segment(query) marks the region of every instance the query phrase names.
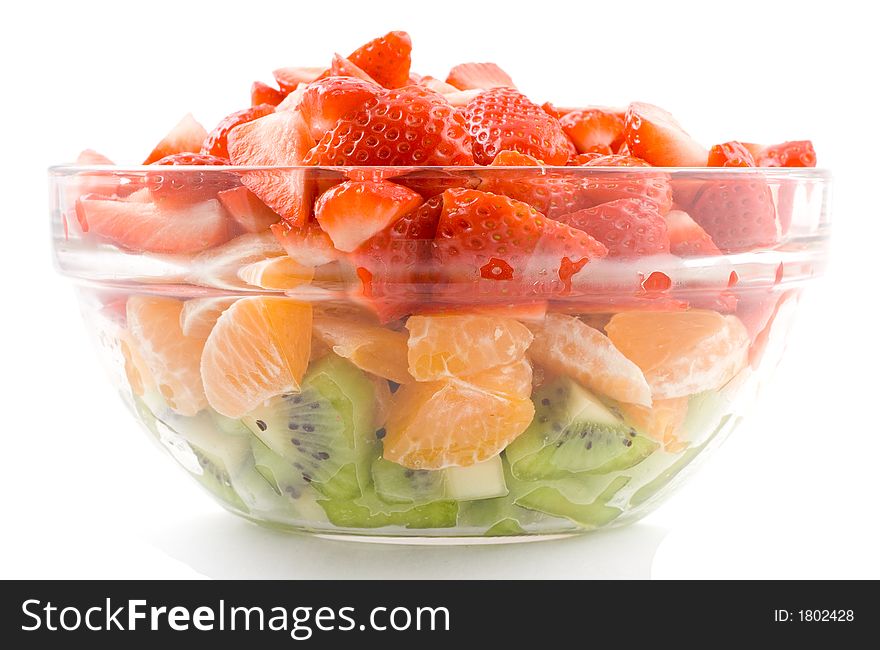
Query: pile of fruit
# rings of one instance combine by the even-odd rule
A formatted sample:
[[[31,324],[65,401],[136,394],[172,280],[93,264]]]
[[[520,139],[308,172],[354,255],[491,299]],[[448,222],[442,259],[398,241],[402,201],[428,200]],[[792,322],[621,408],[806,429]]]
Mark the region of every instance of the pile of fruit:
[[[454,67],[444,81],[410,71],[410,38],[393,31],[322,67],[276,69],[276,87],[255,81],[250,106],[227,116],[209,133],[188,115],[156,146],[140,168],[93,167],[112,163],[95,152],[84,152],[78,162],[91,167],[68,178],[61,206],[68,238],[186,265],[187,278],[137,290],[95,289],[142,419],[183,464],[230,507],[263,522],[305,528],[455,529],[462,534],[514,534],[602,526],[651,499],[726,425],[734,394],[759,360],[777,315],[797,297],[792,291],[740,292],[725,255],[776,248],[785,244],[794,211],[792,195],[768,173],[737,170],[699,180],[668,168],[816,166],[812,145],[805,141],[768,146],[734,142],[704,148],[659,107],[637,102],[624,109],[558,107],[533,103],[494,63],[468,63]],[[703,268],[719,268],[677,294],[676,277],[643,270],[688,258]]]

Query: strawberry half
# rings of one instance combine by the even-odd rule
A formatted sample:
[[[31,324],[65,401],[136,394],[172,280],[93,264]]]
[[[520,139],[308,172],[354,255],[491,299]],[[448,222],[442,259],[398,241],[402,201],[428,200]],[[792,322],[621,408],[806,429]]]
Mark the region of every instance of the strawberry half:
[[[495,63],[487,62],[485,63],[464,63],[453,67],[447,76],[446,83],[460,90],[466,90],[477,89],[484,90],[499,87],[516,88],[510,76]]]
[[[282,102],[287,93],[259,81],[254,81],[251,87],[251,105],[256,106],[267,104],[272,106],[276,106]]]
[[[511,88],[494,88],[479,94],[465,106],[463,113],[467,122],[467,127],[473,139],[473,158],[479,164],[488,165],[501,150],[514,150],[534,157],[549,165],[565,165],[573,152],[573,146],[557,120],[531,101],[524,95]]]
[[[356,50],[348,57],[349,61],[360,68],[381,85],[387,88],[398,88],[409,84],[412,43],[409,35],[402,31],[392,31],[367,43]]]
[[[303,226],[299,226],[284,222],[273,224],[270,229],[278,242],[284,249],[288,256],[299,264],[306,266],[317,267],[342,259],[343,254],[335,248],[329,236],[313,220]]]
[[[274,70],[273,75],[280,88],[282,93],[286,95],[293,91],[301,84],[306,84],[314,81],[324,72],[324,68],[308,67],[287,67]]]
[[[708,151],[684,131],[674,118],[666,111],[656,106],[646,103],[636,102],[629,105],[626,113],[624,134],[628,150],[634,155],[655,166],[676,167],[696,167],[707,166]]]
[[[630,258],[670,252],[670,245],[666,224],[654,202],[638,199],[620,199],[558,217],[559,221],[589,234],[607,248],[609,257]]]
[[[574,111],[566,114],[559,120],[562,128],[574,144],[579,153],[586,153],[596,151],[596,147],[608,148],[609,154],[617,150],[624,141],[624,119],[620,113],[597,108]]]
[[[330,189],[320,196],[315,205],[315,217],[321,227],[330,237],[337,249],[346,252],[351,252],[372,236],[386,228],[407,213],[422,204],[422,197],[417,193],[402,186],[386,181],[365,182],[361,181],[347,181]]]
[[[711,238],[686,212],[679,210],[672,210],[664,216],[666,222],[669,241],[669,249],[672,254],[681,257],[721,255],[720,251]]]
[[[229,132],[227,142],[230,158],[234,165],[249,166],[302,166],[304,158],[314,142],[307,125],[300,114],[294,111],[280,111],[237,126]],[[242,182],[267,205],[284,219],[294,224],[304,224],[310,216],[313,188],[310,180],[303,169],[250,171],[242,175]]]
[[[263,104],[238,111],[225,117],[206,137],[200,149],[201,153],[228,160],[229,156],[227,146],[228,133],[237,126],[270,114],[274,112],[274,106],[269,104]]]
[[[715,145],[709,150],[708,163],[708,167],[755,167],[756,163],[752,155],[749,151],[742,143],[735,141],[731,141],[723,144]]]
[[[390,90],[368,103],[361,109],[346,116],[314,146],[306,158],[306,164],[330,166],[366,165],[415,166],[439,166],[472,165],[471,140],[463,117],[437,93],[421,86],[409,86],[395,90]]]
[[[251,233],[257,233],[266,231],[273,224],[280,220],[280,216],[272,210],[247,188],[242,186],[222,191],[217,194],[217,198],[238,226],[242,232]]]
[[[160,159],[173,154],[182,153],[198,153],[207,135],[206,129],[196,121],[191,114],[186,114],[163,138],[154,148],[143,164],[148,165]]]
[[[762,178],[749,178],[707,182],[697,196],[690,211],[690,215],[708,234],[719,249],[726,254],[775,245],[778,240],[778,227],[774,202],[769,186]]]
[[[361,109],[371,100],[376,99],[383,90],[374,84],[352,77],[329,77],[308,84],[299,99],[299,110],[308,124],[313,139],[318,140],[334,127],[341,118],[353,111]]]
[[[758,145],[750,143],[744,143],[744,147],[748,149],[755,159],[757,166],[764,167],[815,167],[817,162],[816,154],[812,142],[808,141],[790,141],[775,145]]]
[[[145,177],[145,184],[154,200],[165,202],[171,200],[180,203],[194,203],[216,197],[218,192],[240,186],[239,178],[233,173],[220,171],[207,171],[196,169],[164,170],[148,172]],[[202,154],[180,153],[167,156],[153,163],[153,166],[183,167],[188,166],[219,166],[228,165],[229,161],[210,155]]]

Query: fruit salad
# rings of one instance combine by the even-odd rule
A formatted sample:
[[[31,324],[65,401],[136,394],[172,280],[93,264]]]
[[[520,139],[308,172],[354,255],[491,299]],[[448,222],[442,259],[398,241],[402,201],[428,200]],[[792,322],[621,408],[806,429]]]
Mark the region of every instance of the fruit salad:
[[[320,66],[276,69],[273,83],[254,82],[249,103],[207,130],[188,114],[137,165],[121,166],[90,150],[73,165],[52,169],[56,255],[60,268],[78,281],[85,312],[124,397],[154,438],[229,510],[262,524],[293,530],[394,537],[554,535],[593,529],[639,519],[678,482],[684,469],[728,434],[779,356],[802,285],[821,271],[828,225],[825,203],[828,181],[808,140],[769,145],[732,141],[706,147],[688,135],[669,113],[653,105],[563,107],[529,97],[494,63],[460,63],[441,79],[411,70],[411,39],[405,32],[391,32]]]

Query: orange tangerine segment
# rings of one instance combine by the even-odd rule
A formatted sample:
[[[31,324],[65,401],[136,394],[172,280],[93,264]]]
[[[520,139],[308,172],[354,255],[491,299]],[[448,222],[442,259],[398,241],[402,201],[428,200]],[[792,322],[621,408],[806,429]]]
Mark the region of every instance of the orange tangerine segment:
[[[534,339],[528,353],[532,360],[552,373],[570,376],[587,388],[618,401],[649,406],[652,400],[651,389],[639,367],[618,350],[608,337],[574,317],[561,314],[548,314],[543,324],[531,327]]]
[[[196,298],[185,301],[181,314],[180,321],[183,333],[188,336],[195,336],[206,340],[221,314],[236,301],[235,297],[223,296],[225,297]]]
[[[215,410],[229,418],[240,418],[273,396],[298,392],[311,354],[312,306],[284,297],[260,296],[239,299],[220,316],[207,340],[201,360],[201,375],[208,401]]]
[[[134,345],[163,397],[171,409],[182,415],[194,415],[207,405],[206,394],[202,384],[199,365],[205,338],[185,335],[180,325],[183,302],[174,298],[146,296],[131,296],[126,303],[127,322]]]
[[[532,335],[524,325],[510,318],[481,315],[454,315],[420,316],[409,317],[406,326],[409,331],[408,356],[410,374],[418,381],[432,381],[446,377],[473,374],[489,368],[514,362],[521,358],[532,341]]]
[[[689,397],[679,397],[668,399],[656,399],[650,408],[638,405],[621,403],[618,408],[626,423],[633,427],[638,431],[667,446],[674,444],[677,440],[677,434],[687,414]]]
[[[156,388],[154,380],[130,333],[126,330],[121,330],[119,334],[120,347],[124,364],[124,371],[130,387],[134,395],[142,397],[148,392]]]
[[[425,382],[404,385],[395,393],[383,441],[385,458],[409,468],[418,469],[438,469],[454,466],[468,466],[494,457],[527,428],[534,415],[534,406],[530,399],[510,399],[480,390],[461,382]]]
[[[681,312],[622,312],[613,316],[606,328],[609,338],[620,351],[642,369],[656,399],[670,399],[719,388],[732,378],[747,362],[749,341],[746,329],[740,320],[732,315],[724,316],[714,311],[702,310],[690,310]]]
[[[358,320],[342,318],[321,314],[314,317],[314,330],[316,335],[338,355],[348,359],[355,365],[365,371],[401,384],[408,383],[414,380],[408,371],[407,358],[407,338],[406,334]]]
[[[261,260],[245,265],[238,269],[237,274],[240,280],[251,286],[273,290],[282,290],[289,289],[311,282],[314,276],[314,268],[301,265],[286,255]]]
[[[531,365],[527,358],[523,358],[518,361],[489,369],[463,377],[461,381],[483,390],[499,394],[512,399],[528,399],[532,391],[533,374]]]

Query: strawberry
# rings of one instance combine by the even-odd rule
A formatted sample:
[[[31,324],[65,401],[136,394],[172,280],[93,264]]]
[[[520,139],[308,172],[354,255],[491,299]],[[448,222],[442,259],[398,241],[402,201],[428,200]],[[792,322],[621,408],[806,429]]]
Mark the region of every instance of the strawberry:
[[[76,202],[77,216],[83,230],[123,248],[137,252],[168,253],[182,254],[198,252],[221,244],[231,239],[232,231],[228,216],[215,198],[185,206],[164,207],[160,204],[149,200],[149,190],[142,189],[124,200],[115,200],[87,195]]]
[[[719,249],[725,254],[774,245],[778,239],[776,212],[770,189],[765,180],[758,178],[747,178],[705,183],[703,189],[697,194],[689,214],[708,234]]]
[[[564,115],[560,120],[562,128],[574,144],[579,154],[594,151],[596,146],[609,148],[609,154],[616,150],[624,142],[624,119],[617,113],[610,111],[596,108],[570,112]]]
[[[280,216],[265,205],[258,197],[245,187],[240,186],[235,188],[222,191],[217,194],[217,198],[238,226],[241,231],[249,233],[263,232],[280,220]]]
[[[180,121],[154,148],[143,164],[148,165],[166,156],[179,153],[198,153],[207,134],[203,126],[196,121],[191,114],[187,114]]]
[[[678,167],[696,167],[707,166],[708,152],[684,131],[670,114],[659,107],[645,103],[637,102],[630,104],[626,112],[624,134],[628,150],[634,155],[655,166]]]
[[[334,76],[343,76],[356,78],[378,86],[382,86],[374,78],[361,68],[350,60],[336,53],[333,57],[330,68],[317,78],[316,81],[322,79]]]
[[[472,165],[471,140],[463,117],[438,94],[426,88],[415,86],[410,86],[400,89],[387,91],[379,97],[370,101],[361,109],[346,116],[314,146],[306,158],[306,164],[330,166],[364,165],[418,166]]]
[[[608,154],[594,157],[586,163],[591,166],[608,167],[650,167],[651,165],[642,159],[626,154]]]
[[[648,200],[656,204],[661,215],[666,213],[672,207],[672,192],[669,176],[663,171],[635,169],[631,171],[607,172],[585,177],[582,192],[588,199],[590,205],[597,205],[623,198],[638,198]],[[646,162],[632,156],[617,154],[597,157],[585,163],[583,168],[602,167],[627,167],[640,168],[651,167]]]
[[[313,82],[306,86],[299,100],[299,109],[309,126],[311,135],[316,141],[333,128],[340,119],[350,112],[360,109],[371,100],[377,98],[381,92],[381,87],[353,77],[330,77]]]
[[[310,221],[304,226],[294,225],[284,221],[271,225],[270,229],[278,242],[282,246],[289,257],[299,264],[306,266],[317,267],[342,259],[343,254],[334,247],[331,239],[319,226],[316,222]]]
[[[201,153],[228,160],[227,140],[229,132],[238,125],[263,117],[274,112],[274,106],[269,104],[263,104],[234,112],[223,119],[205,139],[201,147]]]
[[[480,89],[484,90],[499,87],[516,88],[510,76],[494,63],[464,63],[453,67],[446,79],[446,83],[460,90]]]
[[[764,167],[815,167],[817,161],[815,152],[812,142],[808,141],[790,141],[775,145],[758,145],[750,143],[744,143],[744,147],[749,150],[755,159],[757,166]]]
[[[583,166],[591,161],[605,156],[612,155],[610,148],[604,147],[599,150],[590,152],[577,154],[569,159],[567,166]]]
[[[172,199],[178,202],[193,203],[216,197],[218,192],[239,186],[240,182],[237,176],[233,173],[217,171],[204,171],[199,169],[175,171],[167,170],[146,173],[145,182],[153,199],[159,201]],[[217,166],[228,165],[229,161],[211,155],[180,153],[167,156],[153,163],[152,166]]]
[[[286,93],[260,81],[254,81],[251,87],[251,106],[258,106],[262,104],[267,104],[273,106],[277,106],[285,98]]]
[[[464,111],[468,129],[473,137],[473,156],[478,164],[489,164],[501,150],[509,149],[530,155],[549,165],[565,165],[574,151],[571,143],[557,120],[548,114],[522,94],[511,88],[493,88],[479,94],[465,106]]]
[[[387,88],[398,88],[409,84],[412,43],[409,35],[402,31],[392,31],[367,43],[356,50],[347,58],[354,64],[363,70],[381,85]]]
[[[756,165],[754,158],[747,148],[741,143],[736,141],[732,141],[723,144],[715,145],[710,149],[708,160],[708,166],[713,167],[755,167]]]
[[[589,234],[607,248],[609,257],[620,257],[629,258],[669,252],[670,245],[666,224],[654,202],[629,198],[616,200],[558,217],[559,221]]]
[[[280,111],[237,126],[229,132],[227,143],[231,161],[236,165],[247,166],[294,166],[301,165],[313,142],[307,125],[300,114],[294,111]],[[303,224],[308,220],[311,208],[312,182],[303,170],[267,170],[247,172],[242,177],[241,182],[284,219],[294,224]]]
[[[446,189],[465,188],[477,188],[480,184],[480,179],[470,171],[459,172],[447,170],[424,170],[417,169],[394,177],[394,182],[416,191],[426,199],[442,194]]]
[[[474,289],[501,298],[512,293],[559,292],[570,286],[571,277],[592,259],[606,256],[608,249],[587,234],[545,217],[527,204],[502,196],[476,190],[448,190],[443,195],[443,208],[438,225],[435,243],[439,269],[453,284],[444,290],[447,300],[455,301]]]
[[[666,223],[670,246],[670,252],[675,255],[681,257],[721,255],[720,251],[711,238],[687,213],[680,210],[671,210],[664,217]]]
[[[275,70],[273,75],[282,93],[286,95],[295,90],[301,84],[305,84],[310,83],[318,78],[323,72],[324,68],[306,67],[288,67]]]
[[[347,181],[323,193],[315,203],[315,216],[322,229],[328,234],[337,249],[346,252],[351,252],[365,241],[420,205],[423,201],[419,194],[402,186],[386,181],[367,182],[359,181]]]
[[[423,76],[416,82],[418,85],[422,85],[441,94],[457,93],[461,90],[448,83],[435,78],[431,76]]]

